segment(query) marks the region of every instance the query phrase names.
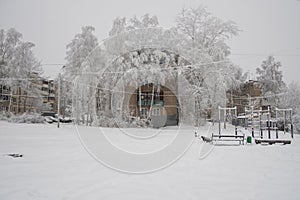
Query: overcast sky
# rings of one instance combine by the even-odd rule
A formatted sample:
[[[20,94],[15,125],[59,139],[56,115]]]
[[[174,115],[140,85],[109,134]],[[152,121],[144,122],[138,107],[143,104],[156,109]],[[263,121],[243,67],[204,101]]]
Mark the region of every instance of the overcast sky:
[[[194,7],[200,5],[206,6],[210,12],[214,15],[224,20],[232,20],[236,22],[242,31],[238,36],[231,39],[228,42],[232,50],[232,54],[231,59],[246,71],[250,71],[254,77],[255,70],[268,55],[274,55],[277,60],[282,62],[282,69],[284,73],[284,78],[287,83],[294,80],[300,83],[300,0],[107,0],[0,0],[0,28],[7,29],[13,27],[23,34],[24,41],[30,41],[36,44],[34,51],[37,57],[44,64],[65,64],[66,45],[74,38],[75,34],[80,32],[82,26],[91,25],[96,28],[96,35],[100,41],[106,38],[111,27],[113,19],[119,16],[129,18],[135,15],[139,17],[147,13],[158,15],[160,26],[168,28],[175,25],[175,17],[183,7]],[[56,65],[44,66],[46,73],[51,74],[58,71]]]

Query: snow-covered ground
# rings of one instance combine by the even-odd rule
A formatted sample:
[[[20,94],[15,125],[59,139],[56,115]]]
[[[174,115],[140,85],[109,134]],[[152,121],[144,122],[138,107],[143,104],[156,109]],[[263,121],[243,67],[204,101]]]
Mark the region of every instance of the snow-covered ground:
[[[177,149],[159,153],[156,164],[167,164],[163,162],[176,154],[183,156],[178,160],[167,167],[152,173],[138,174],[122,173],[104,166],[97,158],[103,155],[93,154],[87,150],[98,150],[95,144],[106,146],[99,140],[97,133],[104,131],[106,139],[119,148],[133,154],[144,154],[165,148],[169,141],[176,141],[177,127],[170,127],[159,130],[153,129],[101,129],[93,127],[75,127],[71,125],[62,125],[59,129],[53,124],[14,124],[0,121],[0,199],[114,199],[138,199],[164,199],[178,200],[187,199],[282,199],[300,199],[300,138],[297,134],[290,145],[264,145],[248,144],[243,146],[231,145],[224,145],[212,146],[194,138],[194,129],[190,127],[181,127],[180,134],[181,140],[186,146],[176,153]],[[132,158],[114,156],[110,161],[108,156],[103,160],[111,163],[113,165],[128,161]],[[15,158],[7,155],[12,153],[23,154],[22,158]],[[203,135],[207,135],[206,126],[197,132]],[[95,142],[90,145],[83,145],[90,137]],[[208,132],[215,132],[217,128],[216,124]],[[144,137],[138,141],[136,137]],[[211,152],[204,157],[207,152]],[[144,162],[149,160],[140,160]]]

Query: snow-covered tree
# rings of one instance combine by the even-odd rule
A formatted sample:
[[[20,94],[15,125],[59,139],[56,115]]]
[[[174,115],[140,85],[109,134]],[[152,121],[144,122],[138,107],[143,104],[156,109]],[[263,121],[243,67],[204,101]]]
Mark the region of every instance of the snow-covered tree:
[[[113,22],[113,26],[109,33],[109,36],[113,36],[125,31],[126,27],[126,19],[124,16],[123,18],[117,17]]]
[[[285,109],[291,108],[293,111],[293,122],[295,130],[299,133],[300,131],[300,87],[299,83],[293,82],[291,82],[283,93],[280,97],[279,105],[277,105],[281,108],[287,108]]]
[[[240,82],[236,78],[241,71],[239,67],[233,65],[227,57],[230,53],[230,49],[226,42],[227,39],[238,34],[238,27],[233,21],[223,21],[209,13],[205,7],[200,6],[196,8],[183,9],[178,15],[176,21],[177,22],[176,27],[179,33],[183,35],[183,42],[182,46],[186,51],[185,53],[193,65],[193,67],[185,72],[187,76],[190,80],[198,97],[199,112],[205,112],[208,116],[212,117],[219,105],[225,105],[226,101],[226,96],[225,94],[228,89],[238,86]]]
[[[175,80],[180,77],[184,86],[180,85],[178,87],[186,93],[177,95],[180,106],[180,112],[191,112],[195,107],[183,109],[181,106],[190,106],[190,102],[183,103],[180,99],[190,100],[194,100],[193,93],[196,97],[196,104],[200,105],[200,111],[211,117],[219,105],[226,105],[226,89],[237,87],[242,80],[242,74],[240,68],[234,65],[228,58],[230,52],[226,41],[228,38],[237,34],[238,30],[234,22],[224,22],[218,18],[214,17],[203,8],[199,7],[198,9],[193,9],[183,10],[178,17],[177,22],[177,26],[169,29],[158,28],[158,18],[147,14],[140,19],[134,17],[129,20],[119,17],[114,20],[112,28],[109,33],[110,37],[106,40],[92,52],[81,66],[81,72],[88,72],[83,74],[76,80],[76,95],[80,94],[75,102],[73,102],[78,112],[77,116],[89,113],[95,115],[107,117],[113,117],[112,112],[116,112],[118,117],[123,116],[120,112],[124,112],[123,106],[127,85],[132,93],[143,85],[148,84],[152,84],[152,94],[156,88],[154,83],[158,83],[157,85],[169,84],[170,80]],[[88,96],[89,87],[97,87],[97,96],[95,90],[91,89],[94,93],[100,101],[96,103],[93,99],[87,99],[92,96],[92,92]],[[92,102],[89,108],[86,102]],[[94,112],[93,108],[101,110]],[[91,116],[94,119],[98,116]]]
[[[72,83],[80,74],[87,73],[84,71],[85,63],[89,61],[87,59],[91,53],[98,45],[98,39],[94,34],[95,28],[91,26],[85,26],[81,28],[81,33],[76,34],[75,37],[67,46],[66,58],[67,62],[64,68],[64,72],[62,76],[62,94],[64,94],[64,108],[68,107],[70,103],[75,103],[72,100],[72,95],[80,95],[77,93],[70,92],[74,89]],[[90,93],[85,93],[87,98],[92,98],[94,94]],[[79,112],[79,106],[75,106],[77,107],[73,108],[78,110],[74,111],[73,112]],[[81,101],[82,107],[88,102]],[[90,91],[86,89],[82,91]],[[82,116],[86,114],[82,112]]]
[[[297,133],[300,133],[300,107],[298,107],[294,110],[292,111],[294,111],[293,118],[294,131]]]
[[[279,106],[282,108],[292,108],[294,111],[298,109],[296,108],[300,108],[300,86],[299,84],[295,82],[291,82],[283,93],[280,97],[280,101]]]
[[[176,21],[177,22],[176,26],[179,32],[183,34],[186,38],[186,44],[188,47],[193,63],[197,63],[207,56],[214,61],[219,61],[226,58],[230,53],[230,49],[225,41],[231,37],[237,35],[239,30],[237,26],[234,22],[230,21],[223,21],[209,13],[205,7],[201,6],[195,8],[183,9],[178,15]]]
[[[38,107],[42,106],[41,99],[41,90],[37,87],[35,83],[35,79],[39,80],[42,72],[41,65],[35,58],[32,49],[34,46],[34,44],[30,42],[21,42],[15,50],[13,58],[11,60],[10,65],[11,65],[9,73],[11,90],[12,94],[18,88],[20,88],[27,93],[28,96],[33,96],[37,97],[40,96],[36,101],[31,103]],[[24,105],[26,105],[27,99],[25,95]]]
[[[10,97],[19,89],[20,92],[21,88],[25,95],[24,106],[26,105],[27,101],[27,96],[32,96],[36,97],[40,96],[40,91],[33,82],[38,81],[38,80],[42,72],[41,65],[36,59],[32,49],[35,45],[30,42],[25,42],[21,41],[22,34],[12,28],[6,31],[2,29],[0,32],[0,65],[1,83],[9,87],[10,87]],[[41,105],[41,98],[35,98],[35,102],[30,103],[36,105]],[[9,108],[9,112],[12,99],[13,98],[9,98],[10,99]],[[17,94],[17,97],[20,98],[20,94]]]
[[[142,19],[139,19],[135,16],[128,20],[124,17],[122,18],[118,17],[113,21],[113,25],[111,30],[109,32],[109,36],[113,36],[119,34],[123,32],[137,29],[154,28],[158,26],[159,24],[159,22],[157,16],[153,15],[152,17],[147,13],[140,18]]]
[[[281,63],[277,61],[276,61],[274,57],[270,55],[267,59],[262,62],[261,66],[256,69],[257,76],[257,80],[260,82],[262,93],[266,98],[267,99],[267,103],[272,105],[276,105],[278,102],[279,97],[277,95],[282,92],[282,91],[285,87],[285,84],[283,80],[283,75],[281,69],[280,71]]]
[[[149,17],[151,16],[147,13],[148,14],[143,15],[141,20],[140,20],[135,16],[132,18],[131,18],[129,22],[130,22],[128,28],[127,26],[127,30],[130,30],[140,28],[150,28],[157,27],[159,24],[157,16],[153,15],[155,16]]]
[[[0,69],[1,71],[0,72],[1,78],[7,78],[9,75],[9,65],[14,55],[15,50],[20,43],[21,41],[22,34],[17,31],[13,28],[6,30],[2,29],[0,31]]]
[[[82,65],[88,56],[97,45],[98,47],[98,40],[96,36],[94,34],[95,28],[91,26],[84,26],[81,33],[75,35],[75,38],[67,45],[66,60],[67,60],[66,67],[66,74],[67,74],[71,77],[73,77],[77,75],[75,74],[80,74],[82,70]]]

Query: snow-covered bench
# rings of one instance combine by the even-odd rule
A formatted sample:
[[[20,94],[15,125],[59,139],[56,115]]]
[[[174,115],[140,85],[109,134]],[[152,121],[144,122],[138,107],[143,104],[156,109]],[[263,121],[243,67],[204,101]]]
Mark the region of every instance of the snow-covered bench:
[[[226,135],[212,134],[212,140],[215,141],[238,141],[240,145],[241,144],[245,145],[244,144],[245,136],[244,134],[240,135],[228,135],[230,134]]]
[[[291,144],[291,140],[275,139],[255,139],[255,142],[256,144],[267,143],[271,145],[277,143],[281,143],[285,145],[286,144]]]

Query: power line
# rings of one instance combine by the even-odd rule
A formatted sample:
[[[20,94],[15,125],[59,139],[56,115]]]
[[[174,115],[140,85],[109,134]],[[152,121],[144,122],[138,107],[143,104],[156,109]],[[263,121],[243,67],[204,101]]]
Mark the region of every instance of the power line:
[[[247,56],[260,57],[275,56],[292,57],[296,57],[300,56],[300,54],[266,54],[250,53],[233,53],[229,55],[234,56]]]
[[[45,64],[41,64],[41,66],[62,66],[62,67],[66,64],[58,63],[43,63]]]
[[[48,79],[42,78],[0,78],[0,81],[15,81],[19,80],[20,81],[33,80],[33,81],[36,80],[45,80],[50,81]]]

